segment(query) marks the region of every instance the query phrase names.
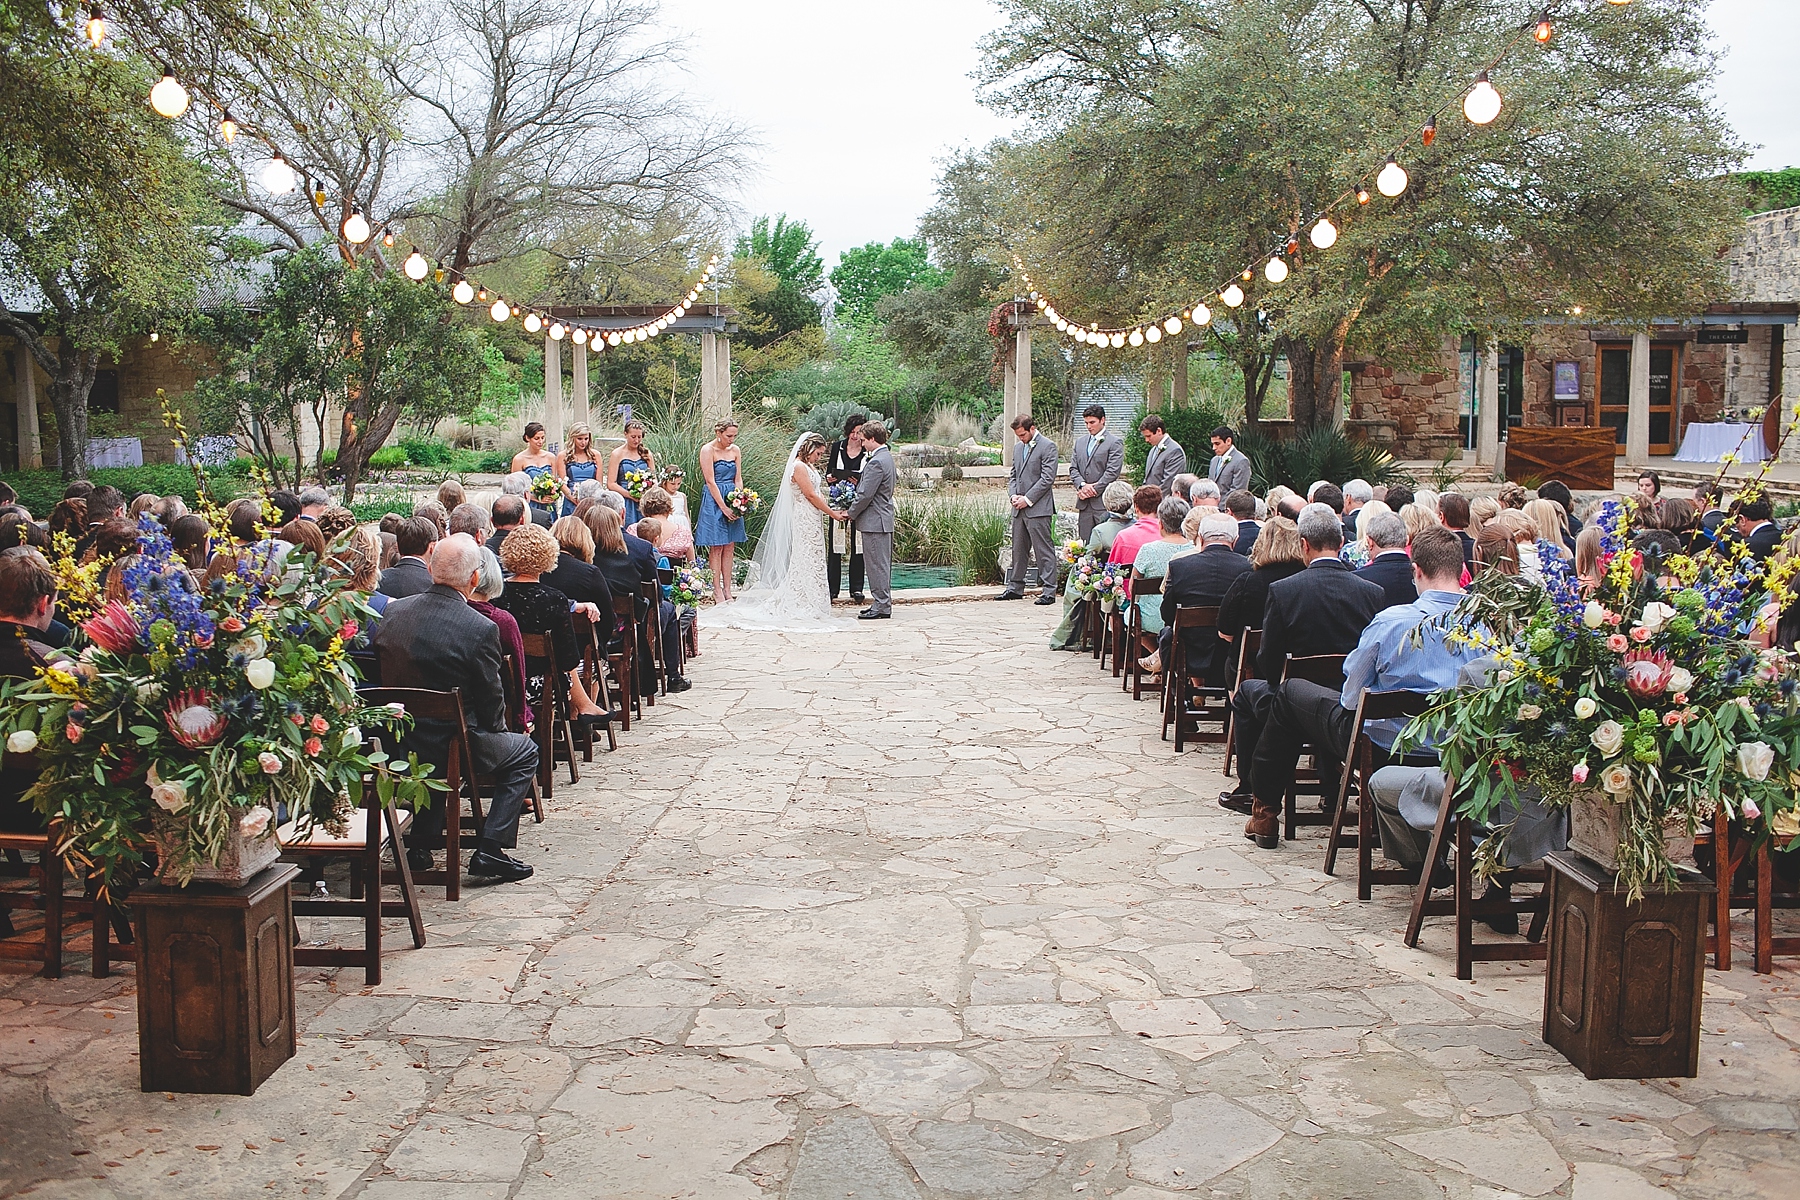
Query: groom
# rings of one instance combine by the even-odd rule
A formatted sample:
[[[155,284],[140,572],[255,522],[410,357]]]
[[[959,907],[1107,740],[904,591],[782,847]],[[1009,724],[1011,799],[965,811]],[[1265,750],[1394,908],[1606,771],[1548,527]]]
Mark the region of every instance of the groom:
[[[855,498],[848,511],[861,543],[872,604],[858,615],[863,620],[887,619],[891,617],[890,581],[891,577],[895,512],[894,499],[897,472],[888,446],[889,434],[882,422],[870,421],[860,428],[867,451]]]

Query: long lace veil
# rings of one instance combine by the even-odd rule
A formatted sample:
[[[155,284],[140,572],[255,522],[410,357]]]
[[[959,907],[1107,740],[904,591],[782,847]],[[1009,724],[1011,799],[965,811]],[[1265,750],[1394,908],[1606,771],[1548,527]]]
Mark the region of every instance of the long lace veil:
[[[792,500],[795,487],[793,476],[800,445],[810,436],[803,433],[797,438],[786,460],[781,477],[782,481],[767,522],[752,557],[752,568],[746,579],[746,589],[772,590],[780,586],[789,569],[793,544]]]

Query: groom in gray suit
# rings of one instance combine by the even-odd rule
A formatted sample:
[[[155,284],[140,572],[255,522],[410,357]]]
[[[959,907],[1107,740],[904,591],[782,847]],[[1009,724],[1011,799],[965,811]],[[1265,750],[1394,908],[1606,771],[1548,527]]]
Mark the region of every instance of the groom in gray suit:
[[[1095,526],[1108,518],[1102,497],[1108,486],[1122,475],[1124,447],[1122,440],[1106,431],[1106,411],[1101,405],[1090,405],[1082,411],[1088,434],[1086,438],[1076,438],[1071,454],[1069,477],[1076,494],[1079,536],[1085,543]]]
[[[869,448],[857,485],[857,493],[848,511],[861,545],[872,604],[858,615],[860,619],[889,619],[891,615],[891,593],[890,588],[895,520],[894,496],[897,473],[888,445],[889,433],[883,423],[872,421],[860,427],[863,441]]]
[[[995,600],[1023,599],[1028,559],[1035,558],[1043,591],[1035,604],[1055,604],[1057,569],[1051,529],[1054,512],[1054,483],[1060,454],[1054,442],[1038,433],[1033,418],[1027,415],[1015,418],[1011,426],[1021,443],[1013,451],[1009,490],[1013,514],[1012,526],[1013,562],[1003,591]]]

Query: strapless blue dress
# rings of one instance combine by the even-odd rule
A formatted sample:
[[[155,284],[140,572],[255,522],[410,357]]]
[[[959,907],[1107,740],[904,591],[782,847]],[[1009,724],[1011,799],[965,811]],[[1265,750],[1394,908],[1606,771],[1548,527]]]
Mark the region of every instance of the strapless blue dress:
[[[524,471],[529,475],[534,483],[539,478],[547,474],[554,475],[554,468],[550,465],[524,466]],[[556,516],[558,509],[556,504],[540,504],[535,500],[528,500],[532,507],[539,509],[552,516]]]
[[[573,492],[579,483],[597,479],[598,463],[591,461],[584,462],[565,460],[565,467],[568,485]],[[572,502],[565,498],[562,507],[562,515],[573,515],[575,506]]]
[[[627,457],[621,459],[614,482],[622,487],[626,486],[624,476],[629,472],[649,472],[649,464],[646,460]],[[639,521],[641,516],[637,502],[627,497],[625,501],[625,523],[629,526]]]
[[[746,541],[745,520],[727,521],[713,498],[712,490],[706,487],[702,492],[701,506],[694,534],[696,546],[718,546]],[[728,496],[737,486],[738,463],[721,459],[714,462],[714,481],[720,493]]]

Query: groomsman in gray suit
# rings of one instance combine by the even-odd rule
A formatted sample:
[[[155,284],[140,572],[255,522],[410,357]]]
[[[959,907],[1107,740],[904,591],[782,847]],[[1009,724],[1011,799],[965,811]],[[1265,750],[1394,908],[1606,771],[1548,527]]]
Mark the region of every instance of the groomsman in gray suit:
[[[1077,438],[1071,454],[1070,481],[1076,495],[1080,539],[1086,542],[1095,526],[1109,518],[1102,497],[1107,487],[1122,474],[1124,449],[1122,440],[1106,431],[1106,410],[1098,405],[1090,405],[1082,411],[1088,434],[1086,438]]]
[[[1013,511],[1012,530],[1013,556],[1011,570],[999,600],[1023,599],[1028,561],[1035,558],[1043,591],[1035,604],[1054,605],[1058,566],[1053,547],[1054,483],[1060,454],[1054,442],[1038,433],[1032,416],[1019,416],[1011,424],[1020,444],[1013,452],[1009,491]]]
[[[889,434],[884,424],[872,420],[861,427],[862,440],[869,449],[857,485],[857,493],[848,511],[861,544],[872,603],[858,615],[860,619],[889,619],[891,615],[891,579],[895,514],[894,500],[897,472],[888,446]]]
[[[1166,431],[1162,418],[1152,412],[1141,421],[1140,429],[1150,446],[1143,478],[1143,485],[1159,487],[1166,497],[1172,494],[1171,485],[1176,476],[1187,472],[1188,468],[1185,451]]]
[[[1211,433],[1211,445],[1215,452],[1208,469],[1208,477],[1217,484],[1222,497],[1227,497],[1235,490],[1249,490],[1251,479],[1251,465],[1247,457],[1235,448],[1235,432],[1228,427],[1220,425]]]

